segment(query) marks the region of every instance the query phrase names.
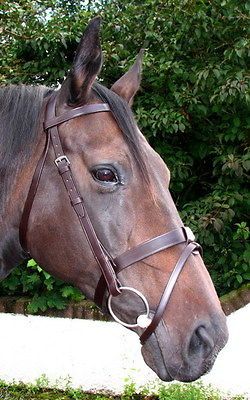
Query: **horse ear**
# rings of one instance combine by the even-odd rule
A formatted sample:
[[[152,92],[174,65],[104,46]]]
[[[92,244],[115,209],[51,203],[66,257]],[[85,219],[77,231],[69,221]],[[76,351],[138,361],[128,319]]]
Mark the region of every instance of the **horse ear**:
[[[92,86],[97,76],[102,64],[102,54],[99,36],[101,20],[99,16],[91,20],[79,44],[74,58],[73,65],[66,80],[69,91],[68,102],[70,104],[82,104],[86,103]]]
[[[111,88],[112,92],[113,91],[125,100],[126,100],[129,105],[132,106],[133,100],[134,97],[139,88],[141,80],[142,63],[142,59],[144,51],[142,48],[137,56],[135,63],[132,66],[119,80],[115,82]]]

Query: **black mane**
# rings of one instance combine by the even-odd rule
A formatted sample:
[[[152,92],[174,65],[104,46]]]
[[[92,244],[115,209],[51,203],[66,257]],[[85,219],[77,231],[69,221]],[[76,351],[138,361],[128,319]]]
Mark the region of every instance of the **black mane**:
[[[33,146],[38,134],[38,126],[39,118],[44,98],[50,91],[49,89],[41,86],[9,85],[0,88],[0,184],[1,188],[0,193],[0,210],[6,198],[9,186],[15,177],[17,173],[23,166],[27,160],[32,150]]]

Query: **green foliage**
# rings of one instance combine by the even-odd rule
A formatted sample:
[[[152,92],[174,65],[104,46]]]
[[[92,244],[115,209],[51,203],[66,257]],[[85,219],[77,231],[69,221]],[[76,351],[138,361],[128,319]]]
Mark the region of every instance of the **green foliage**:
[[[174,384],[169,387],[163,387],[165,386],[160,387],[159,392],[159,400],[209,400],[207,399],[216,400],[220,400],[221,396],[218,392],[210,387],[206,387],[200,384],[191,384],[187,386],[185,385]]]
[[[140,398],[140,396],[137,392],[136,384],[129,378],[125,378],[125,384],[123,394],[122,396],[122,400],[127,400],[131,399],[132,400],[136,400]]]
[[[74,389],[69,386],[64,389],[58,389],[57,386],[61,386],[61,384],[65,382],[60,382],[60,384],[53,387],[46,376],[42,375],[41,377],[37,379],[36,384],[30,384],[16,383],[8,384],[0,380],[0,399],[3,400],[65,400],[114,400],[115,398],[108,395],[84,393],[81,389]]]
[[[144,387],[137,389],[135,384],[132,380],[131,382],[126,384],[122,396],[121,395],[122,400],[145,400],[149,399],[160,400],[224,400],[225,396],[218,390],[209,385],[210,386],[205,385],[200,382],[192,383],[189,384],[173,383],[165,385],[161,384],[152,384],[147,387]],[[234,396],[227,396],[227,400],[244,400],[246,396],[240,395]]]
[[[158,384],[152,396],[152,391],[147,392],[143,389],[138,393],[136,392],[135,385],[133,382],[125,386],[123,394],[120,396],[113,396],[106,394],[92,394],[83,392],[81,389],[74,389],[67,385],[66,386],[65,390],[57,389],[57,384],[54,388],[45,375],[38,379],[35,385],[31,384],[27,385],[20,383],[7,384],[0,380],[0,398],[3,400],[36,400],[40,399],[53,400],[134,400],[217,400],[247,400],[244,395],[229,396],[225,397],[225,395],[214,389],[210,386],[205,386],[200,383],[190,384],[181,384],[159,385]]]
[[[30,297],[31,299],[28,306],[28,313],[36,313],[40,311],[45,311],[49,308],[55,308],[59,310],[64,309],[66,306],[68,301],[72,300],[76,301],[80,301],[83,297],[79,290],[71,286],[67,285],[62,281],[53,277],[41,269],[34,260],[29,260],[27,264],[26,263],[14,270],[5,280],[1,282],[0,291],[0,295],[18,295],[22,296],[25,295]]]
[[[124,72],[132,62],[140,47],[145,46],[144,75],[140,94],[135,102],[134,109],[140,126],[151,144],[163,157],[171,171],[171,191],[186,223],[193,229],[204,248],[205,262],[209,267],[219,294],[223,294],[249,281],[250,268],[249,261],[248,195],[247,186],[250,161],[248,142],[248,134],[250,125],[249,108],[250,101],[248,68],[249,44],[248,28],[249,20],[249,3],[245,0],[216,0],[209,2],[194,0],[150,0],[133,2],[126,0],[80,2],[48,0],[42,2],[34,0],[6,1],[2,4],[2,63],[0,83],[32,83],[54,85],[61,81],[70,64],[83,29],[89,19],[98,13],[104,20],[102,37],[105,62],[101,77],[107,87]],[[36,286],[41,278],[41,272],[32,272],[30,279],[23,270],[10,278],[9,285],[15,287],[15,280],[21,280],[24,288],[30,285]],[[56,281],[42,278],[46,288],[58,286]]]
[[[243,283],[250,280],[250,256],[249,229],[246,222],[234,223],[232,222],[239,220],[241,215],[247,215],[246,204],[246,194],[242,195],[234,192],[227,192],[219,190],[198,200],[191,203],[187,203],[183,206],[182,217],[195,233],[199,241],[205,250],[205,260],[214,281],[219,289],[221,295],[226,293],[233,289],[239,288]]]

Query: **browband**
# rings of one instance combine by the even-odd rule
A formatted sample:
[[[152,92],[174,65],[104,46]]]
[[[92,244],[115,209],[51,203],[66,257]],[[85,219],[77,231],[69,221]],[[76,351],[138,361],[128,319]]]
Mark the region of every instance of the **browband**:
[[[70,110],[59,116],[50,117],[49,119],[44,121],[44,130],[47,130],[60,124],[67,121],[80,116],[90,114],[101,112],[105,112],[110,111],[110,106],[106,103],[100,103],[96,104],[88,104],[80,107],[74,108]]]

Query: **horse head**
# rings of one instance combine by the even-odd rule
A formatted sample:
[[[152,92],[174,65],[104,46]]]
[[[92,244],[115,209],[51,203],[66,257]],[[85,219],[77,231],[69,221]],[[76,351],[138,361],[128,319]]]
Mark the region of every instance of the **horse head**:
[[[200,248],[189,229],[184,227],[169,191],[170,173],[165,163],[149,144],[140,131],[132,115],[131,104],[140,84],[142,52],[140,52],[134,65],[109,90],[95,81],[102,65],[102,54],[99,39],[100,19],[95,17],[90,23],[78,47],[72,67],[60,90],[47,95],[44,107],[41,111],[41,123],[36,145],[27,165],[21,173],[26,176],[22,186],[17,182],[20,203],[18,217],[20,222],[29,186],[38,160],[45,146],[46,136],[41,126],[44,119],[46,134],[52,137],[54,132],[60,138],[48,144],[42,160],[27,218],[24,231],[26,246],[29,252],[46,271],[76,286],[89,298],[97,301],[104,311],[111,312],[114,318],[141,336],[142,352],[145,361],[162,380],[193,381],[210,369],[218,353],[227,341],[226,321],[211,279],[203,262]],[[63,155],[56,151],[57,146],[62,147]],[[94,232],[88,234],[87,230],[93,228]],[[95,239],[88,237],[93,234]]]

